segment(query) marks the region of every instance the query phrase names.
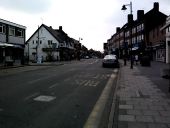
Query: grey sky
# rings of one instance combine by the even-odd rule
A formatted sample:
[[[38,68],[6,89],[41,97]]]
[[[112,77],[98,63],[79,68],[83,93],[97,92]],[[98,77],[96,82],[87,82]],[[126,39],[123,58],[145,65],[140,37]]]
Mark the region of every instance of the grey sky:
[[[63,30],[70,36],[78,40],[80,36],[83,40],[80,42],[88,48],[92,48],[96,50],[103,50],[103,43],[107,41],[115,32],[117,27],[122,27],[127,21],[127,16],[130,12],[129,8],[128,6],[126,11],[122,11],[121,8],[123,4],[129,4],[131,0],[0,0],[0,18],[23,25],[27,27],[26,34],[26,40],[32,35],[39,25],[43,23],[47,25],[57,29],[59,26],[63,26]],[[166,15],[170,15],[170,0],[132,0],[134,19],[136,19],[137,10],[144,9],[145,13],[152,9],[154,2],[159,2],[160,11],[166,14]]]
[[[35,13],[40,13],[44,12],[48,10],[51,4],[51,1],[49,0],[0,0],[0,7],[12,10],[22,11],[28,13],[34,14]]]

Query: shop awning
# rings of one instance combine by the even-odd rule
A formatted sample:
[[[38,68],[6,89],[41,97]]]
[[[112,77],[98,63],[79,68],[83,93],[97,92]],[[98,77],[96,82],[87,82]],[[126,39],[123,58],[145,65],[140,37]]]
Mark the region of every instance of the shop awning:
[[[165,29],[170,26],[170,22],[166,23],[162,28],[160,28],[161,31]]]
[[[13,47],[15,45],[11,44],[5,43],[0,43],[0,46],[3,47]]]
[[[24,46],[20,45],[13,44],[5,43],[0,43],[0,47],[7,47],[20,48],[24,49]]]
[[[133,51],[138,49],[138,47],[133,47],[132,50]]]

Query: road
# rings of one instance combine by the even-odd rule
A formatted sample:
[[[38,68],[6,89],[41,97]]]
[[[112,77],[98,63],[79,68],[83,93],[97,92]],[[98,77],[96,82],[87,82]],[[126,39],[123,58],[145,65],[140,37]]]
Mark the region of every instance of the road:
[[[82,128],[88,118],[101,94],[107,83],[111,75],[116,74],[117,70],[110,68],[102,68],[101,64],[101,60],[97,59],[88,59],[88,60],[66,64],[58,66],[50,66],[43,68],[38,68],[34,70],[25,70],[3,76],[0,76],[0,128]]]

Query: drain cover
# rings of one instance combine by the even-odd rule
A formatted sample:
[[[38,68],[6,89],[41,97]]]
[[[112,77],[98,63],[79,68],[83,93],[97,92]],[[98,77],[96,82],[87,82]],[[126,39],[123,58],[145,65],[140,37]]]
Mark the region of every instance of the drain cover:
[[[33,99],[36,101],[47,102],[49,102],[55,99],[57,97],[51,96],[41,95]]]

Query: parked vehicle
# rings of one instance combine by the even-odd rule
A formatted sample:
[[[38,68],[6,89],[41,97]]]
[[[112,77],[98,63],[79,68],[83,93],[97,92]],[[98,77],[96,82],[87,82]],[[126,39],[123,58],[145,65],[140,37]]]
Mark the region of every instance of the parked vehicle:
[[[116,55],[106,55],[103,60],[102,65],[104,67],[110,67],[119,68],[119,63],[118,59]]]

